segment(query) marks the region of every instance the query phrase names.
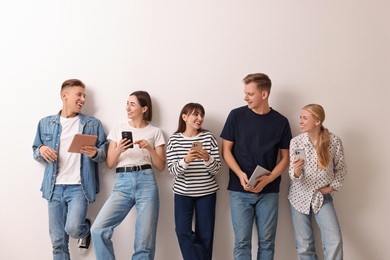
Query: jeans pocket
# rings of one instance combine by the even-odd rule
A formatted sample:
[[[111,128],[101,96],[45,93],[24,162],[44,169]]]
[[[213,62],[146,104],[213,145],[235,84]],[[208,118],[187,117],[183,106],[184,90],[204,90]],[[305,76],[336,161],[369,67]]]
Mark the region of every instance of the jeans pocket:
[[[127,190],[132,186],[132,182],[131,179],[128,174],[130,173],[122,172],[124,173],[116,173],[115,182],[114,188],[113,191],[122,191]]]
[[[323,195],[323,200],[326,201],[333,201],[333,198],[331,194],[325,194],[327,195]]]

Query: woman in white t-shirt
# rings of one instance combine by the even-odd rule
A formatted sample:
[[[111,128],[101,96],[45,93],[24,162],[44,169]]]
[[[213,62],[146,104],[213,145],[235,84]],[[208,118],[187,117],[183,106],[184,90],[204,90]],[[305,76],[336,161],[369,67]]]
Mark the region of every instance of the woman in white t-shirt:
[[[311,104],[302,108],[300,116],[300,126],[303,133],[293,138],[290,143],[290,165],[289,172],[291,180],[290,188],[288,197],[291,207],[292,220],[296,239],[296,248],[299,260],[307,259],[313,260],[318,259],[315,248],[312,219],[314,217],[320,229],[324,253],[324,259],[343,260],[343,252],[341,231],[333,203],[332,193],[340,190],[347,173],[342,142],[336,135],[330,132],[323,125],[325,118],[325,113],[323,107],[317,104]],[[304,156],[299,157],[297,151],[301,151]]]
[[[158,189],[153,172],[152,166],[160,172],[165,168],[165,156],[164,151],[165,141],[160,129],[151,125],[152,113],[152,106],[151,99],[148,93],[144,91],[135,91],[128,98],[126,109],[129,120],[117,126],[111,130],[107,138],[110,142],[107,155],[107,168],[116,167],[116,177],[114,190],[100,211],[91,229],[93,243],[97,259],[105,260],[116,259],[111,238],[116,227],[121,223],[134,205],[137,210],[135,230],[134,253],[132,259],[154,259],[157,224],[159,209],[159,200]],[[133,140],[122,138],[122,132],[131,132]]]

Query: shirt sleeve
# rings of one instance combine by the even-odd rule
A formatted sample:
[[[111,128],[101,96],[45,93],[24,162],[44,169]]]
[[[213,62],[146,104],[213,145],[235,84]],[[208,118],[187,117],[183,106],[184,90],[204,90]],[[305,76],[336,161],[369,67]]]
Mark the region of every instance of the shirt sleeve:
[[[106,160],[108,145],[106,134],[100,120],[97,120],[98,124],[98,129],[97,131],[98,139],[96,144],[97,150],[98,148],[97,153],[92,159],[93,161],[98,162],[103,162]]]
[[[332,188],[338,191],[341,189],[344,180],[347,173],[347,169],[345,161],[344,152],[343,146],[341,140],[337,138],[335,145],[331,148],[335,149],[333,161],[334,169],[334,179],[330,185]]]
[[[303,174],[301,174],[298,178],[294,176],[294,172],[293,165],[292,163],[295,158],[294,157],[294,152],[298,147],[297,142],[297,138],[293,138],[290,143],[289,154],[290,158],[289,169],[289,175],[291,180],[294,181],[300,181],[302,178]]]
[[[210,135],[211,149],[209,153],[210,155],[210,160],[206,162],[205,160],[205,165],[209,173],[213,175],[216,175],[219,171],[221,167],[221,162],[220,157],[218,144],[214,136],[210,133]]]
[[[165,140],[162,132],[161,129],[158,129],[156,132],[155,136],[154,147],[157,147],[165,144]]]
[[[41,132],[40,130],[41,120],[38,125],[36,135],[32,146],[33,152],[33,158],[37,161],[43,163],[45,163],[46,162],[42,156],[41,155],[39,149],[42,145],[44,145],[41,139]]]
[[[288,149],[290,144],[291,138],[292,140],[292,135],[290,126],[288,121],[286,118],[286,121],[283,133],[282,139],[280,145],[279,149]]]
[[[226,140],[234,142],[234,122],[233,124],[234,120],[233,119],[234,115],[233,111],[231,111],[228,116],[226,120],[225,124],[222,130],[220,137]]]
[[[167,161],[168,171],[171,175],[176,176],[182,175],[186,172],[185,171],[188,166],[188,164],[184,162],[184,159],[179,157],[178,153],[175,148],[175,144],[174,139],[172,136],[168,141],[166,152],[166,157]]]

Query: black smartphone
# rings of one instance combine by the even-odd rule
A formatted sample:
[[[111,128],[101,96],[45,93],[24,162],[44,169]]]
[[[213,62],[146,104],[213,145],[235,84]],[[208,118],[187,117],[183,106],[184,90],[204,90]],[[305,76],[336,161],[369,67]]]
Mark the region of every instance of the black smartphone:
[[[133,139],[132,132],[130,131],[123,131],[122,134],[122,139],[126,139],[124,138],[131,140],[130,147],[128,148],[133,148]]]

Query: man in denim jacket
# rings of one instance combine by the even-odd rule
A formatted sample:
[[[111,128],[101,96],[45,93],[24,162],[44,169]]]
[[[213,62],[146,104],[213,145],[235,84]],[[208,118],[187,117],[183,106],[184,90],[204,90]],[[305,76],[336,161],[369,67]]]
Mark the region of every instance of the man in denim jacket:
[[[90,221],[86,219],[88,203],[94,202],[96,194],[99,190],[98,162],[105,162],[107,146],[106,134],[101,123],[98,119],[80,113],[85,101],[85,85],[78,79],[69,79],[63,83],[61,89],[62,109],[58,114],[46,117],[40,120],[33,145],[33,155],[34,159],[45,164],[45,170],[41,190],[44,198],[48,200],[49,216],[49,231],[53,249],[53,259],[70,259],[69,248],[69,236],[79,239],[79,248],[88,248],[90,241]],[[68,149],[73,138],[76,133],[90,134],[98,136],[95,146],[85,146],[80,149],[80,153],[69,153]]]

